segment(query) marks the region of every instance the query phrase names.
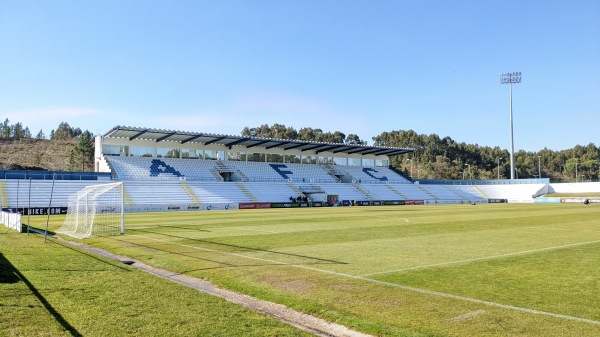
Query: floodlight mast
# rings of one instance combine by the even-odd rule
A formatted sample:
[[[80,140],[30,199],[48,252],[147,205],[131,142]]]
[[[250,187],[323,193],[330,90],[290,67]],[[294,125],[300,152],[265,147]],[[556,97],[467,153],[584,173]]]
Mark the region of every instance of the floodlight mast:
[[[513,127],[513,123],[512,100],[512,83],[521,83],[522,75],[521,77],[521,72],[513,72],[509,73],[502,73],[500,77],[500,84],[509,84],[510,88],[510,129],[511,147],[510,158],[511,176],[510,180],[515,179],[514,154],[514,148]]]

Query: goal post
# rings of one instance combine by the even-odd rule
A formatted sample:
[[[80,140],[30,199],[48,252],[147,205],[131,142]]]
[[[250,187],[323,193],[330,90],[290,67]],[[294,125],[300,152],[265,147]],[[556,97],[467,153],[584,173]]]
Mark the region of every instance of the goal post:
[[[112,183],[87,186],[76,193],[69,196],[67,213],[64,224],[57,232],[81,239],[96,236],[109,236],[123,234],[125,230],[124,203],[124,199],[123,182]]]

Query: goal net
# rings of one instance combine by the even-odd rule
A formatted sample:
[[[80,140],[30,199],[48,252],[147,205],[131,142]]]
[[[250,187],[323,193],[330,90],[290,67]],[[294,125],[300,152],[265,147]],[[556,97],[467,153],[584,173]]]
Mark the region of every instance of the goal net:
[[[118,183],[113,183],[87,186],[73,195],[69,196],[67,214],[64,224],[57,232],[81,239],[93,236],[107,236],[124,234],[124,207],[123,182]]]

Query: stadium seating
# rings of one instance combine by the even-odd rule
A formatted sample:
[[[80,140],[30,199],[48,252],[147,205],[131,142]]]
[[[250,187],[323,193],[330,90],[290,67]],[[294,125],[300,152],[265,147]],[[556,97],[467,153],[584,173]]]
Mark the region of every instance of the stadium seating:
[[[287,163],[270,163],[254,162],[232,161],[222,161],[223,165],[232,171],[237,173],[246,181],[281,182],[287,181],[292,182],[336,182],[335,177],[331,176],[325,168],[319,165]]]
[[[124,183],[127,202],[133,205],[148,204],[171,204],[194,203],[193,199],[187,191],[183,187],[179,181],[154,181],[150,180],[140,181],[131,180]]]
[[[435,199],[435,197],[428,193],[422,188],[418,185],[408,184],[390,184],[390,188],[391,188],[396,192],[402,196],[403,196],[403,199],[410,200],[426,200]]]
[[[3,197],[6,207],[14,207],[21,208],[30,206],[33,207],[66,206],[68,203],[68,197],[87,186],[90,185],[98,184],[98,181],[82,180],[56,180],[53,187],[53,180],[31,180],[31,191],[30,188],[30,180],[14,179],[8,179],[4,181],[5,183],[5,196]],[[52,202],[50,205],[50,199]]]
[[[488,199],[476,189],[474,185],[444,185],[446,186],[452,190],[464,200],[483,200]]]
[[[268,183],[268,184],[256,182],[244,182],[243,186],[255,197],[256,201],[265,202],[290,202],[289,197],[296,197],[300,194],[295,190],[293,189],[289,183]]]
[[[477,189],[488,199],[501,199],[524,200],[530,200],[539,195],[539,191],[546,185],[544,184],[524,184],[518,185],[477,185]]]
[[[338,174],[350,176],[353,181],[364,183],[410,183],[407,179],[399,175],[390,169],[385,167],[368,167],[346,166],[335,166],[334,169]]]
[[[568,192],[579,191],[600,192],[600,183],[554,184],[489,184],[471,185],[413,184],[389,168],[287,163],[276,163],[163,158],[107,156],[106,160],[112,169],[114,179],[124,182],[126,204],[134,205],[266,202],[286,202],[306,191],[312,201],[325,201],[328,194],[337,195],[339,200],[369,201],[374,200],[422,200],[432,202],[481,202],[490,199],[505,199],[518,202],[528,201],[547,192]],[[3,207],[27,207],[31,201],[31,207],[48,207],[52,188],[52,180],[32,180],[31,199],[29,199],[29,180],[5,179],[0,182],[0,198]],[[52,206],[67,206],[68,197],[86,186],[102,183],[96,180],[57,180],[52,195]]]
[[[253,202],[252,196],[245,193],[238,183],[232,182],[217,182],[195,181],[188,181],[186,183],[199,202],[206,203],[221,203],[244,202]]]
[[[216,162],[209,160],[166,158],[132,157],[111,156],[106,158],[114,173],[116,178],[122,180],[138,180],[142,179],[163,180],[201,180],[218,181],[218,176]]]
[[[324,183],[319,185],[327,194],[338,195],[340,200],[351,200],[362,201],[371,200],[367,194],[363,193],[352,184],[336,183]],[[324,201],[323,199],[319,201]]]

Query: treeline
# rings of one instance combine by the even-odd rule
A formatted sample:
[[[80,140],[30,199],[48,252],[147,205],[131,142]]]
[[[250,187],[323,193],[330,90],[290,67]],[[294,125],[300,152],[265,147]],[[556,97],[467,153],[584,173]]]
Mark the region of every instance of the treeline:
[[[0,124],[0,139],[6,140],[13,139],[31,139],[32,137],[31,133],[28,127],[25,127],[19,122],[15,124],[10,124],[10,121],[6,118],[5,121]],[[44,139],[45,137],[40,129],[40,133],[35,137],[38,139]]]
[[[94,167],[94,135],[87,130],[83,131],[77,127],[72,127],[66,122],[61,122],[57,128],[51,131],[49,139],[48,140],[41,129],[36,136],[32,137],[31,133],[28,127],[24,126],[19,122],[12,124],[6,119],[0,125],[0,139],[8,142],[33,140],[42,141],[70,141],[73,145],[69,153],[68,164],[68,169],[72,171],[93,171]]]
[[[46,139],[46,136],[41,129],[34,138],[28,127],[24,127],[22,123],[18,122],[14,124],[10,124],[10,121],[7,117],[0,125],[0,139],[5,140],[35,139]],[[82,136],[84,132],[79,128],[74,128],[65,122],[61,122],[56,130],[51,131],[49,139],[52,140],[66,140],[78,138]]]
[[[255,137],[293,140],[310,141],[323,142],[341,144],[366,145],[367,143],[359,138],[359,136],[355,134],[350,134],[346,135],[340,131],[326,132],[318,128],[314,129],[309,127],[305,127],[297,130],[292,127],[286,127],[285,125],[276,123],[271,126],[264,124],[258,127],[251,128],[246,127],[242,130],[241,135],[243,137]]]
[[[412,130],[400,130],[381,133],[373,139],[373,145],[415,149],[415,153],[390,157],[390,165],[417,179],[480,179],[485,180],[510,178],[510,155],[508,150],[498,147],[480,146],[476,144],[460,143],[449,137],[440,138],[437,134],[418,134]],[[544,149],[538,152],[532,152],[521,150],[515,153],[515,177],[520,179],[541,177],[563,182],[598,180],[600,161],[600,148],[591,143],[586,146],[579,145],[571,149],[558,151]],[[368,145],[358,135],[352,134],[346,135],[340,131],[324,132],[320,129],[302,128],[298,130],[281,124],[274,124],[273,126],[265,125],[251,128],[245,127],[242,132],[242,136],[286,139],[351,144]]]
[[[390,165],[417,179],[510,179],[510,155],[508,150],[497,147],[482,146],[456,141],[449,137],[440,138],[437,134],[418,134],[412,130],[385,131],[372,139],[374,146],[383,146],[415,149],[414,153],[390,157]],[[556,151],[545,148],[537,152],[532,152],[521,150],[515,153],[515,177],[520,179],[541,177],[563,182],[584,181],[598,181],[600,170],[600,148],[591,143],[585,146],[578,145],[571,149]],[[51,132],[48,139],[41,130],[33,138],[29,128],[19,123],[11,124],[7,118],[0,126],[0,141],[11,142],[24,140],[51,141],[65,141],[72,146],[69,152],[67,169],[77,171],[90,171],[94,169],[94,135],[87,130],[83,131],[64,122]],[[340,131],[326,132],[321,129],[306,127],[298,129],[275,123],[271,126],[264,124],[257,127],[244,127],[240,136],[249,137],[270,138],[358,145],[368,145],[356,134],[346,134]]]
[[[474,144],[459,143],[448,137],[441,138],[435,134],[428,135],[418,134],[412,130],[400,130],[383,133],[373,138],[375,145],[397,147],[406,147],[416,149],[415,153],[391,158],[391,165],[407,172],[413,167],[413,177],[432,179],[484,179],[503,179],[510,178],[510,155],[508,150],[497,147],[481,146]],[[515,177],[520,179],[541,177],[549,178],[553,181],[583,181],[598,180],[600,161],[600,148],[591,143],[586,146],[578,145],[571,149],[556,151],[545,148],[537,152],[533,152],[521,150],[514,154]]]

